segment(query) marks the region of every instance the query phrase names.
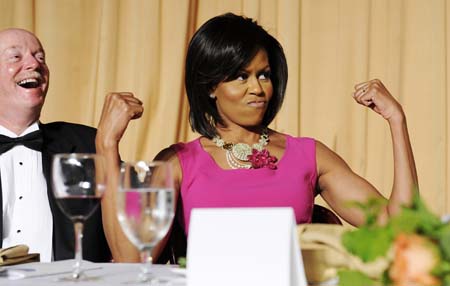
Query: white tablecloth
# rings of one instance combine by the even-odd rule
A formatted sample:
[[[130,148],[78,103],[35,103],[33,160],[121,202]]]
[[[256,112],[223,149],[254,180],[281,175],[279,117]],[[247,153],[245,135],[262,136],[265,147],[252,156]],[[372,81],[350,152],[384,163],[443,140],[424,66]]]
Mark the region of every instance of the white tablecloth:
[[[72,260],[66,260],[49,263],[31,263],[6,267],[1,268],[0,273],[0,286],[14,286],[31,285],[35,286],[70,285],[88,286],[109,285],[142,285],[144,284],[134,283],[137,279],[140,268],[140,264],[124,263],[95,263],[83,261],[83,269],[85,269],[85,274],[91,279],[87,281],[80,281],[76,283],[58,281],[58,278],[70,275],[74,261]],[[186,286],[186,278],[184,270],[168,265],[153,265],[152,270],[153,275],[161,281],[160,286]]]

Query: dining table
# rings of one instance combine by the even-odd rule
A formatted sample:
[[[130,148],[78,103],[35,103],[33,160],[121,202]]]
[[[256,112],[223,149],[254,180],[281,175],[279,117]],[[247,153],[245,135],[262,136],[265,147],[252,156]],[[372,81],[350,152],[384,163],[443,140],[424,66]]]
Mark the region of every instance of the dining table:
[[[17,265],[0,267],[0,286],[51,286],[56,285],[61,286],[68,285],[87,286],[126,285],[130,286],[137,285],[155,285],[150,283],[143,284],[138,282],[138,275],[140,271],[140,264],[136,263],[95,263],[87,261],[83,261],[82,266],[84,273],[84,279],[75,282],[71,281],[65,281],[61,278],[69,277],[72,272],[72,266],[75,260],[64,260],[47,263],[36,262]],[[166,286],[186,286],[186,270],[175,265],[152,265],[151,276],[158,281],[157,285]]]

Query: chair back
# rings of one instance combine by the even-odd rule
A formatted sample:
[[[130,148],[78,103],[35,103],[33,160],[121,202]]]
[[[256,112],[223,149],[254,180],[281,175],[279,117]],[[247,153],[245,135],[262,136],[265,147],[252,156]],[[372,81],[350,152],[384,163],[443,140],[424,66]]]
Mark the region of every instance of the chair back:
[[[336,224],[342,225],[341,221],[336,214],[327,208],[320,205],[315,204],[313,208],[312,221],[312,223]]]

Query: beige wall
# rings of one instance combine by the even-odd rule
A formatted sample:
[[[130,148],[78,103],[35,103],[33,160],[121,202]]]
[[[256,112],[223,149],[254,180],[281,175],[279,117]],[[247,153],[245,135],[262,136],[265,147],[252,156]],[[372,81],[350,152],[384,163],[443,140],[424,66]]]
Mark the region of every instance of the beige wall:
[[[35,32],[46,47],[48,63],[52,71],[50,89],[42,117],[43,121],[65,120],[96,126],[99,117],[104,96],[109,91],[132,91],[145,102],[145,113],[142,119],[131,124],[122,144],[121,152],[124,159],[151,158],[161,149],[177,141],[184,141],[196,137],[190,131],[187,120],[187,103],[183,87],[183,64],[186,45],[194,30],[208,18],[229,11],[255,18],[283,44],[288,59],[290,75],[285,105],[273,124],[274,129],[296,135],[315,137],[340,154],[356,172],[365,177],[387,196],[392,185],[393,169],[390,135],[386,122],[375,114],[354,103],[350,95],[354,84],[373,78],[380,78],[401,103],[407,115],[419,176],[421,192],[433,210],[441,214],[450,212],[450,200],[448,185],[450,155],[448,145],[449,123],[447,95],[449,91],[449,6],[446,0],[243,0],[37,0],[0,0],[0,28],[21,27]]]

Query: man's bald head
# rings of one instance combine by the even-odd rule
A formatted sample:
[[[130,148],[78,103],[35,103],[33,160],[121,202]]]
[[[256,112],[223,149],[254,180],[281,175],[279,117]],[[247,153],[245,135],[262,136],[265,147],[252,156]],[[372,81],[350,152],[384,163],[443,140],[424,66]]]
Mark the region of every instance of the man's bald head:
[[[5,28],[7,29],[0,30],[0,40],[3,35],[7,35],[13,33],[24,33],[29,35],[33,37],[39,42],[38,38],[31,32],[27,30],[19,28]]]
[[[0,31],[0,124],[8,128],[13,129],[20,130],[24,124],[20,124],[20,129],[10,125],[20,122],[26,122],[30,124],[38,120],[45,98],[48,87],[49,79],[49,71],[45,59],[45,52],[38,38],[32,33],[26,30],[17,28],[11,28]]]

